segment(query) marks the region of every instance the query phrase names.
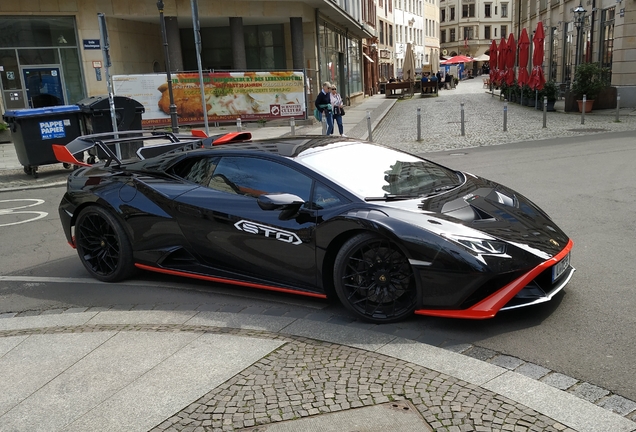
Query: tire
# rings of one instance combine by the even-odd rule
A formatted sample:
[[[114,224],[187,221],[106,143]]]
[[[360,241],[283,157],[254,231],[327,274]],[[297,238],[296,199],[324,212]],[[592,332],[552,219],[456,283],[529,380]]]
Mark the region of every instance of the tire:
[[[408,316],[413,314],[416,304],[417,290],[412,269],[407,258],[395,244],[386,239],[373,234],[360,234],[347,241],[339,251],[334,264],[334,283],[336,292],[343,305],[358,317],[373,323],[388,323],[401,320]]]
[[[112,213],[102,207],[96,206],[91,206],[82,210],[75,225],[75,239],[77,251],[80,259],[87,271],[96,279],[106,282],[114,282],[126,279],[133,275],[135,270],[131,243],[121,224]]]

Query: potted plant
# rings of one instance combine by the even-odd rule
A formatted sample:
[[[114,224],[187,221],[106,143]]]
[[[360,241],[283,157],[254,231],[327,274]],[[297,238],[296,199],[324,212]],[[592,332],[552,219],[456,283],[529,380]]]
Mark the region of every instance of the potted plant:
[[[519,103],[521,94],[521,88],[517,82],[516,79],[515,81],[511,87],[511,92],[510,101],[512,102]]]
[[[605,85],[601,75],[603,70],[599,63],[582,63],[577,66],[574,75],[574,79],[572,85],[572,91],[576,98],[579,105],[579,112],[581,111],[582,103],[582,99],[585,94],[586,98],[586,112],[590,112],[592,109],[594,100],[596,99]]]
[[[9,128],[7,124],[2,121],[0,121],[0,143],[7,143],[11,142],[11,136]]]
[[[555,111],[554,106],[557,99],[559,90],[557,85],[555,81],[551,80],[546,82],[543,89],[543,93],[547,98],[547,111]]]
[[[526,84],[524,84],[522,90],[522,96],[523,100],[522,102],[525,106],[529,106],[534,107],[535,105],[535,91],[532,89]]]

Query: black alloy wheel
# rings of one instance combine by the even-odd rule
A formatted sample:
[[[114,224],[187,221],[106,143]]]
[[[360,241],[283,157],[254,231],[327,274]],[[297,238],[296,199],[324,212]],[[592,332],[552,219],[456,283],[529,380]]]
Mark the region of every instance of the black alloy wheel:
[[[340,250],[336,258],[334,272],[334,281],[337,294],[343,304],[356,315],[364,320],[376,323],[386,323],[398,321],[414,313],[416,302],[416,289],[413,271],[406,257],[395,244],[386,239],[373,234],[360,234],[347,241]]]
[[[82,263],[92,276],[99,280],[107,282],[114,282],[129,278],[135,271],[132,254],[132,249],[129,239],[119,221],[107,210],[98,206],[91,206],[84,209],[78,217],[75,227],[75,240],[78,254]]]

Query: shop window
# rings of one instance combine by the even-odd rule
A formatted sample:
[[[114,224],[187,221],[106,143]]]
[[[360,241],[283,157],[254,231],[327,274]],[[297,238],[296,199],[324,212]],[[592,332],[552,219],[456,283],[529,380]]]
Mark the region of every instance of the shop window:
[[[75,23],[73,17],[56,17],[52,16],[42,17],[22,17],[13,16],[9,17],[0,17],[0,47],[8,48],[33,47],[77,47],[77,42],[75,30]]]

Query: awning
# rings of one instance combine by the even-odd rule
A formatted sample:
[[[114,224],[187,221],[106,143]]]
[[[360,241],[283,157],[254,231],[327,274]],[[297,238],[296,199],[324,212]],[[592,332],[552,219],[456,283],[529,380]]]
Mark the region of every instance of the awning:
[[[367,54],[363,53],[363,55],[369,62],[374,63],[374,60],[370,58]]]

